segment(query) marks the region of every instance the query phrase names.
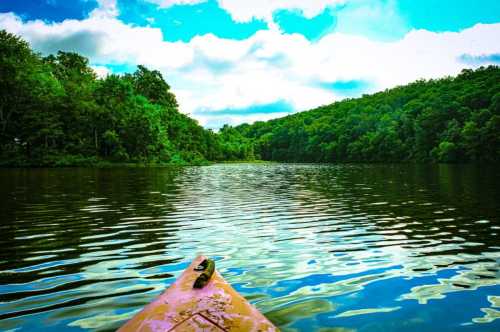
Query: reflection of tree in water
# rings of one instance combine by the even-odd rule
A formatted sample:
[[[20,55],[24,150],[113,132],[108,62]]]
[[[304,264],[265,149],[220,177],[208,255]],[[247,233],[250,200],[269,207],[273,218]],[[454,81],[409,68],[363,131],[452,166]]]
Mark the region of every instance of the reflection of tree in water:
[[[466,167],[462,170],[455,168],[459,166],[402,165],[386,166],[388,165],[372,166],[354,165],[350,167],[324,167],[322,171],[302,177],[305,188],[319,194],[333,204],[333,213],[338,209],[337,203],[341,202],[351,213],[365,216],[359,220],[359,226],[375,226],[381,230],[395,229],[410,239],[437,239],[445,241],[452,240],[453,236],[459,236],[465,240],[459,241],[482,242],[481,246],[464,246],[463,252],[476,253],[495,246],[498,244],[492,230],[498,226],[500,210],[497,201],[499,184],[499,179],[493,176],[494,169],[482,169],[482,173],[490,171],[493,175],[477,177],[474,167]],[[312,196],[311,201],[305,201],[305,205],[313,205],[316,198]],[[356,227],[355,219],[344,218]],[[325,212],[329,212],[329,205],[323,207]],[[404,225],[400,225],[403,219]]]
[[[172,227],[167,231],[160,231],[165,225],[163,217],[173,209],[173,201],[182,189],[177,179],[186,171],[182,168],[137,169],[106,169],[14,170],[2,172],[3,219],[0,258],[0,271],[7,271],[0,274],[0,284],[27,283],[43,278],[87,272],[93,267],[104,267],[109,270],[126,268],[127,260],[140,257],[149,252],[164,253],[169,243],[165,239],[176,229]],[[164,263],[155,255],[156,260],[133,263],[135,269],[142,269],[173,261],[163,257]],[[113,279],[132,277],[124,273],[113,274]],[[81,280],[64,288],[73,288],[87,282]],[[21,298],[27,294],[19,293],[8,298]]]

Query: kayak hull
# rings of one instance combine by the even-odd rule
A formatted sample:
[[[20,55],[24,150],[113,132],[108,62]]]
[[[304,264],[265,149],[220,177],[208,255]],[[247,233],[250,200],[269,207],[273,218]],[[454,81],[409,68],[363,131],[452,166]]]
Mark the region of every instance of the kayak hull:
[[[154,301],[137,314],[117,331],[122,332],[133,332],[208,331],[278,331],[278,329],[229,285],[216,270],[207,284],[201,289],[193,289],[193,285],[200,272],[193,270],[206,258],[200,255],[191,264],[169,288]]]

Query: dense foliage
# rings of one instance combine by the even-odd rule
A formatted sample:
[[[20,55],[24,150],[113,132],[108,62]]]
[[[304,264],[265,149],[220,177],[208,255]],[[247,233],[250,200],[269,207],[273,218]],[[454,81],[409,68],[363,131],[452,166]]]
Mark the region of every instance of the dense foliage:
[[[278,119],[233,127],[225,125],[217,134],[203,128],[194,120],[179,112],[175,96],[159,72],[139,66],[135,73],[98,78],[86,59],[78,54],[63,52],[45,57],[32,51],[26,42],[5,31],[0,31],[0,165],[69,165],[94,164],[99,161],[185,164],[225,160],[252,160],[256,157],[265,160],[305,162],[394,161],[440,162],[500,161],[500,68],[495,66],[463,71],[458,77],[418,82],[356,99],[350,99]]]
[[[491,66],[486,68],[482,67],[474,71],[467,69],[455,78],[450,77],[438,80],[420,81],[404,86],[356,99],[346,100],[312,110],[265,122],[257,122],[252,125],[244,124],[234,128],[244,136],[252,140],[256,156],[266,160],[306,162],[385,161],[453,162],[500,161],[500,67]]]
[[[77,54],[62,52],[44,57],[33,52],[25,41],[5,31],[0,31],[0,162],[4,165],[66,165],[93,164],[101,161],[159,163],[199,163],[204,161],[239,158],[238,149],[227,142],[221,142],[220,136],[198,125],[196,121],[179,112],[175,97],[159,72],[139,66],[135,73],[120,76],[112,74],[100,80],[89,66],[87,59]]]

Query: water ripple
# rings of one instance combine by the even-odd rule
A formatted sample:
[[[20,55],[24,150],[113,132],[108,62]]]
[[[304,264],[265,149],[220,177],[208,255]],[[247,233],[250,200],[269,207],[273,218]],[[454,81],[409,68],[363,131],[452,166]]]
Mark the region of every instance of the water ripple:
[[[487,331],[500,330],[500,246],[497,233],[500,229],[500,183],[496,168],[462,166],[241,164],[200,167],[146,169],[116,169],[0,170],[0,209],[0,330],[25,331],[43,330],[72,331],[85,330],[112,331],[160,293],[185,269],[196,254],[203,253],[214,258],[219,270],[231,284],[284,331]]]

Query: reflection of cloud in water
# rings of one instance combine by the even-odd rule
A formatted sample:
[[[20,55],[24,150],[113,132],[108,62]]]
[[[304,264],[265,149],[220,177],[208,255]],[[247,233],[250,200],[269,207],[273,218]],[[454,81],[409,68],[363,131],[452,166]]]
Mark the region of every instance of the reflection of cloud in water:
[[[370,308],[354,310],[351,310],[343,312],[335,316],[336,317],[349,317],[358,315],[362,315],[376,313],[384,313],[391,312],[397,310],[398,310],[402,307],[390,307],[386,308]]]
[[[436,279],[440,283],[434,284],[417,286],[412,288],[410,293],[402,295],[400,299],[405,300],[412,299],[416,300],[421,304],[425,304],[432,299],[443,299],[448,293],[464,291],[471,291],[486,286],[494,286],[500,284],[499,271],[495,271],[497,266],[494,262],[487,263],[479,262],[482,256],[462,255],[456,255],[462,260],[462,264],[467,264],[467,269],[457,269],[457,273],[450,278],[444,279]],[[487,255],[488,259],[500,259],[500,253],[491,253]]]
[[[493,308],[500,308],[500,296],[488,296],[488,300],[491,304],[491,308],[481,308],[481,311],[485,313],[485,315],[481,317],[474,318],[471,320],[475,323],[490,323],[497,319],[500,319],[500,311]]]
[[[96,330],[102,329],[108,325],[110,320],[118,321],[127,319],[130,317],[130,313],[126,312],[121,314],[103,314],[80,319],[74,321],[68,324],[70,326],[79,327],[83,329]],[[136,314],[140,309],[133,311],[133,314]]]

